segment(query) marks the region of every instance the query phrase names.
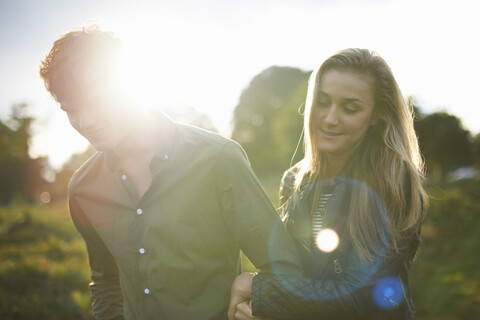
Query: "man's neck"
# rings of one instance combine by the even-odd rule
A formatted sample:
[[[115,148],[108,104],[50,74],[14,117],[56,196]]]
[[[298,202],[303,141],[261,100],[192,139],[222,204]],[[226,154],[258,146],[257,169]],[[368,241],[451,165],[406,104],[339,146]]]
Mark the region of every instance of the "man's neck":
[[[145,194],[151,185],[152,179],[150,168],[150,164],[158,147],[161,138],[161,126],[156,118],[151,116],[143,117],[136,116],[134,130],[130,130],[130,133],[126,135],[125,139],[112,151],[115,155],[117,159],[116,163],[117,169],[125,172],[132,182],[135,187],[137,194],[140,198]]]
[[[156,118],[143,112],[136,115],[133,121],[136,124],[132,126],[129,131],[121,143],[112,150],[118,160],[120,168],[138,166],[149,164],[157,148],[161,138],[160,130],[160,126]]]

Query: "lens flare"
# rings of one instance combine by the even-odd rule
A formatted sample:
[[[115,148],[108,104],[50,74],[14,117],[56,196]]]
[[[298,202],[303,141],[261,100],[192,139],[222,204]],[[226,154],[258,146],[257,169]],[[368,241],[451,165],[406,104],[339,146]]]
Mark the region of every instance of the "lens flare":
[[[377,281],[373,289],[373,299],[377,305],[381,308],[386,309],[392,309],[398,306],[403,300],[404,295],[402,283],[398,278],[394,277],[386,277]]]
[[[45,191],[40,194],[40,198],[41,202],[45,204],[49,204],[51,201],[51,196],[49,192]]]
[[[331,252],[335,250],[338,246],[339,242],[339,238],[336,232],[332,229],[327,228],[322,230],[321,230],[318,234],[316,238],[316,244],[319,250],[323,251],[324,252]]]

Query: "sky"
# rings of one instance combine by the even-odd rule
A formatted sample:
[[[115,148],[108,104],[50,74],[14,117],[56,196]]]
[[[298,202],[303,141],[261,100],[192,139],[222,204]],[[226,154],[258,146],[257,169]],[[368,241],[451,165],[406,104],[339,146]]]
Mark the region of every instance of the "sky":
[[[475,0],[444,1],[440,0],[367,0],[363,1],[343,0],[244,0],[240,1],[218,0],[153,1],[89,0],[76,1],[60,0],[0,0],[0,119],[6,119],[15,103],[28,103],[28,112],[37,119],[32,130],[31,156],[48,155],[52,166],[57,169],[71,154],[86,149],[87,141],[70,127],[66,116],[48,95],[38,74],[38,66],[58,36],[93,19],[124,41],[133,58],[130,67],[136,71],[135,78],[141,92],[142,102],[150,107],[163,108],[182,105],[194,108],[210,117],[220,133],[230,136],[233,111],[241,94],[254,76],[272,65],[296,67],[306,71],[313,69],[329,56],[339,50],[350,47],[368,48],[379,53],[389,64],[405,96],[415,96],[424,114],[443,110],[460,118],[465,128],[475,134],[480,132],[480,101],[478,94],[480,67],[480,21]]]

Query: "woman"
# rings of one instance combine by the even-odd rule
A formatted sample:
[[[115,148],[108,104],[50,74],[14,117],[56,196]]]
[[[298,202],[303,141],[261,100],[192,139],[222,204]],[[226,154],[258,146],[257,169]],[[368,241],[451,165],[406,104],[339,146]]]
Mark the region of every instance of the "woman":
[[[305,277],[262,273],[258,274],[242,273],[233,283],[229,319],[251,319],[252,309],[255,316],[288,319],[413,319],[414,313],[409,291],[408,271],[418,247],[420,229],[428,199],[422,187],[423,165],[413,124],[413,117],[386,62],[375,53],[364,49],[346,49],[328,58],[311,76],[307,97],[304,122],[305,138],[305,158],[284,174],[280,190],[283,220],[302,254]],[[339,237],[339,246],[334,246]]]

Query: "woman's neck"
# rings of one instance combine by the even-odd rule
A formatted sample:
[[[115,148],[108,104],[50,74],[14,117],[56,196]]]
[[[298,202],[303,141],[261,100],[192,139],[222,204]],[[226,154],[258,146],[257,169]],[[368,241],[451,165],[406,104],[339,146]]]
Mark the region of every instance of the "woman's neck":
[[[335,184],[334,179],[338,176],[345,166],[350,157],[350,155],[346,156],[340,156],[328,154],[326,158],[325,167],[323,171],[320,175],[320,179],[328,181],[328,184]]]

